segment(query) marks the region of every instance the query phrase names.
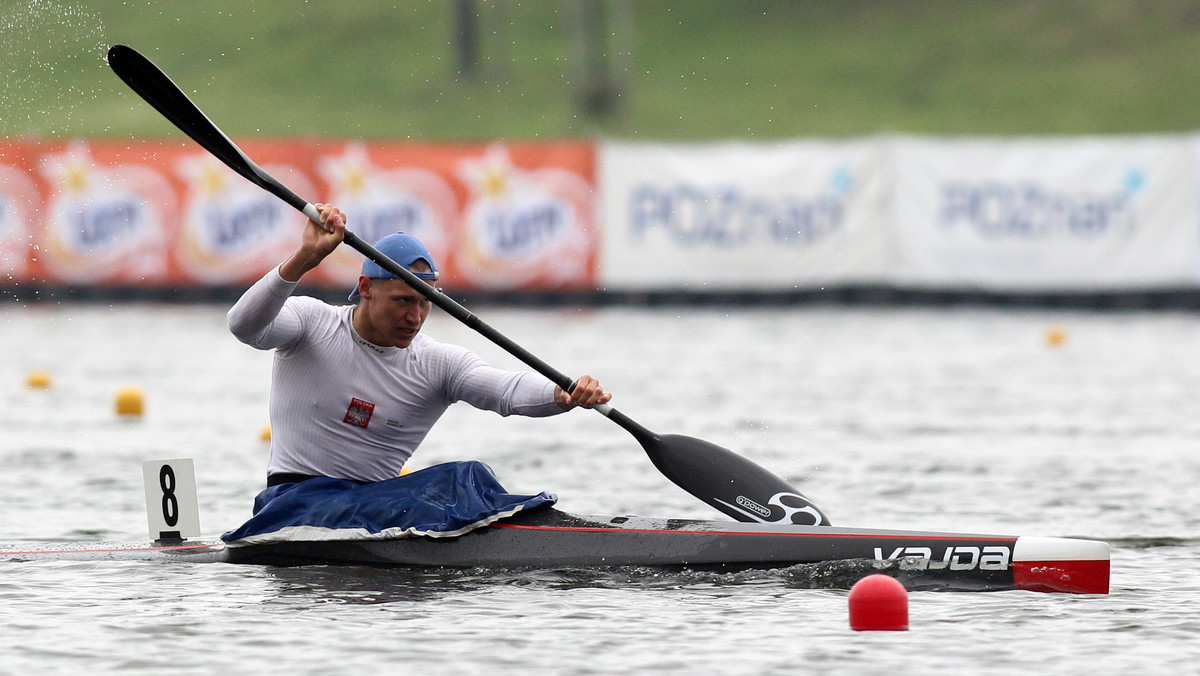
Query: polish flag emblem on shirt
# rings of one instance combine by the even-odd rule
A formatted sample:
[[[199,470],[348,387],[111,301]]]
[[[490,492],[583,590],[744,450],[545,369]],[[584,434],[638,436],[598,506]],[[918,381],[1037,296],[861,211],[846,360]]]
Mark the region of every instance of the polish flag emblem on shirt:
[[[365,428],[368,427],[369,422],[373,412],[375,404],[357,398],[353,398],[343,420],[343,422]]]

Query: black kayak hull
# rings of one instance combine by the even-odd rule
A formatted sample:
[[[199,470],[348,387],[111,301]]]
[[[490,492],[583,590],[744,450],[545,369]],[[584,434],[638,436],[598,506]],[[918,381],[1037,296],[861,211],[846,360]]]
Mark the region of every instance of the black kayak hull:
[[[337,540],[288,540],[226,547],[227,562],[281,566],[312,565],[380,565],[385,566],[547,568],[639,566],[728,571],[777,568],[835,561],[867,561],[870,569],[921,582],[921,586],[977,590],[1024,590],[1081,593],[1107,593],[1109,584],[1109,553],[1107,543],[1080,539],[783,525],[616,516],[575,516],[549,507],[518,515],[459,537]]]

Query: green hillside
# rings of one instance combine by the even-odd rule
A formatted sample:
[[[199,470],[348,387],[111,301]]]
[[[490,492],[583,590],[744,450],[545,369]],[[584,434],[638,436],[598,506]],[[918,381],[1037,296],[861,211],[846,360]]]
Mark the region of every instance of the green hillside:
[[[589,137],[650,140],[745,139],[865,135],[884,131],[950,134],[1043,134],[1172,132],[1200,128],[1200,4],[1182,0],[939,1],[927,0],[605,0],[594,6],[614,21],[596,33],[608,34],[606,68],[623,96],[611,115],[587,115],[576,101],[585,65],[578,26],[585,5],[565,0],[478,0],[479,65],[473,74],[461,72],[455,38],[457,3],[449,1],[300,0],[3,0],[0,4],[0,118],[5,136],[161,136],[175,133],[107,71],[102,56],[108,44],[128,43],[154,59],[230,135],[307,135],[454,140]]]

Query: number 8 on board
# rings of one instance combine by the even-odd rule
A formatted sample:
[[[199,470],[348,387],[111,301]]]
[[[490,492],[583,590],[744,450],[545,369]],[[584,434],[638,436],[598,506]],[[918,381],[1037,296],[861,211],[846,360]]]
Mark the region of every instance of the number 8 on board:
[[[146,494],[147,520],[150,537],[155,540],[171,541],[201,536],[200,530],[193,460],[189,459],[165,459],[143,461],[143,475]]]

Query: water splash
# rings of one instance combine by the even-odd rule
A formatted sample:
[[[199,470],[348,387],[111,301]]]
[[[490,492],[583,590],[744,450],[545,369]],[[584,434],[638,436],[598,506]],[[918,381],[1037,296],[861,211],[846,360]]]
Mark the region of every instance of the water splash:
[[[0,10],[0,54],[4,54],[4,64],[0,69],[0,135],[57,135],[74,126],[73,112],[85,101],[96,97],[105,79],[100,75],[107,48],[102,24],[96,15],[81,6],[55,0],[28,0]]]

